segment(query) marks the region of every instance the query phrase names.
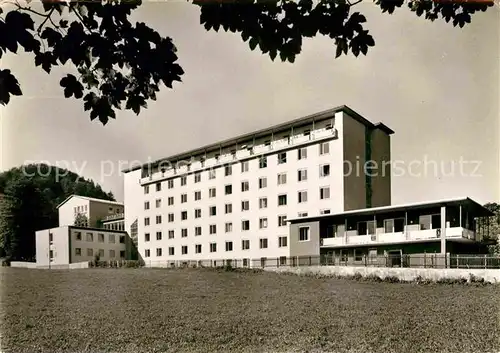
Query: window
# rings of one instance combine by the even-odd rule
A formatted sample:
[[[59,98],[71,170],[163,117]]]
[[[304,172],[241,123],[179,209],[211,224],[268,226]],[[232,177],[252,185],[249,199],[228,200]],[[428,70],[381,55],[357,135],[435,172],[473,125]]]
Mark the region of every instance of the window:
[[[174,222],[175,216],[174,218],[174,213],[169,213],[168,216],[168,222]]]
[[[125,236],[120,236],[119,239],[120,244],[121,243],[125,243]]]
[[[151,241],[150,240],[150,233],[145,233],[145,242]]]
[[[392,233],[403,232],[404,230],[405,219],[403,218],[398,218],[394,219],[388,219],[384,221],[384,225],[385,233]]]
[[[277,183],[278,185],[282,185],[286,184],[287,180],[287,176],[286,173],[281,173],[277,175]]]
[[[216,216],[216,206],[210,206],[209,209],[209,215],[212,216]]]
[[[250,240],[242,240],[242,250],[249,250],[250,248]]]
[[[77,232],[75,233],[76,239],[77,240],[81,241],[82,240],[82,236],[81,232]]]
[[[81,256],[81,248],[75,248],[75,255],[77,256]]]
[[[102,233],[98,233],[98,242],[104,243],[104,234]]]
[[[149,249],[145,249],[145,254],[143,255],[147,258],[150,257],[150,250]]]
[[[308,213],[306,212],[299,212],[298,215],[298,217],[307,217],[308,215]]]
[[[233,242],[231,241],[226,241],[225,244],[225,250],[228,251],[232,251],[233,249]]]
[[[241,202],[241,207],[242,211],[248,211],[249,209],[249,201],[247,200]]]
[[[229,176],[232,175],[232,165],[226,165],[224,168],[224,172],[225,176]]]
[[[232,193],[232,185],[225,185],[225,194],[227,195],[231,195]]]
[[[162,255],[162,248],[156,248],[156,255],[157,257],[161,257]]]
[[[174,181],[175,180],[171,179],[169,180],[168,181],[168,189],[170,189],[174,188]]]
[[[181,194],[181,203],[186,203],[187,201],[187,194]]]
[[[182,176],[180,180],[181,180],[181,186],[185,186],[187,183],[187,178],[186,176]]]
[[[278,218],[278,226],[286,226],[286,224],[287,216],[285,215],[279,215]]]
[[[115,243],[115,235],[113,234],[109,234],[109,243],[113,243],[111,244]]]
[[[161,206],[161,199],[156,199],[155,203],[156,207],[156,208],[160,208]]]
[[[169,247],[169,255],[172,256],[176,253],[175,252],[174,247]]]
[[[209,170],[209,179],[211,180],[216,178],[216,170]]]
[[[266,238],[263,238],[259,239],[259,248],[262,249],[267,249],[268,247],[268,239]]]
[[[194,197],[195,201],[201,200],[201,191],[195,191],[195,195]]]
[[[91,233],[86,233],[86,241],[89,242],[93,242],[93,234]]]
[[[53,234],[49,232],[49,242],[52,243],[53,241]]]
[[[245,161],[241,163],[241,173],[248,172],[249,170],[249,162],[247,161]]]
[[[232,204],[225,204],[225,213],[228,214],[232,213]]]
[[[247,181],[242,181],[241,184],[241,191],[244,192],[248,191],[249,189],[249,182]]]
[[[259,221],[259,228],[262,229],[266,229],[268,226],[268,219],[266,218],[260,218]]]
[[[299,191],[298,194],[298,203],[303,203],[307,202],[307,191]]]
[[[320,190],[320,199],[329,199],[330,197],[330,187],[321,187]]]
[[[209,233],[212,234],[216,234],[216,226],[217,225],[213,224],[209,226]]]
[[[162,233],[163,232],[160,231],[156,232],[156,240],[162,240]]]
[[[181,220],[187,220],[188,216],[187,211],[181,211]]]
[[[184,229],[181,229],[181,237],[184,238],[188,236],[188,231],[185,227]]]
[[[287,247],[287,236],[281,236],[279,237],[278,238],[278,245],[280,248],[283,247]]]
[[[259,199],[259,208],[262,209],[267,208],[267,197],[264,197]]]
[[[298,170],[298,180],[299,182],[304,181],[308,180],[307,179],[307,169],[302,169]]]
[[[325,164],[320,166],[320,177],[325,177],[330,175],[330,166],[329,164]]]
[[[194,181],[195,183],[199,183],[201,180],[201,174],[202,173],[198,172],[194,174]]]
[[[188,248],[187,246],[183,246],[182,245],[181,250],[182,255],[184,255],[188,254]]]
[[[202,245],[200,244],[195,244],[195,252],[196,254],[200,254],[202,251]]]
[[[329,142],[324,142],[319,145],[319,153],[320,155],[324,155],[329,153]]]
[[[202,227],[198,226],[196,227],[195,228],[195,236],[201,236],[202,234]]]
[[[157,215],[156,218],[156,224],[161,224],[162,222],[162,217],[161,215]]]
[[[302,148],[298,150],[298,160],[299,160],[307,159],[307,148]]]
[[[283,152],[278,154],[278,164],[282,164],[286,163],[287,159],[287,155],[286,152]]]
[[[169,230],[168,233],[168,239],[174,239],[175,234],[174,230]]]
[[[147,200],[144,204],[144,208],[145,210],[149,210],[150,208],[149,200],[148,202]]]
[[[217,251],[217,244],[215,243],[210,243],[210,252],[212,253]]]
[[[195,209],[195,218],[200,218],[201,216],[201,209]]]
[[[93,256],[93,249],[89,248],[87,248],[87,256]],[[50,254],[51,259],[53,257],[52,253],[52,249],[51,252],[51,256]]]
[[[267,166],[267,158],[266,156],[262,156],[259,160],[259,168],[266,168]]]
[[[145,185],[147,186],[144,186],[144,194],[149,194],[149,185]]]
[[[283,206],[287,205],[287,195],[285,194],[281,194],[283,195],[278,195],[278,206]]]
[[[308,241],[309,239],[309,227],[300,227],[299,230],[299,241]]]
[[[373,221],[368,221],[358,222],[357,227],[358,235],[373,235],[375,234],[376,226],[375,221],[371,220]]]
[[[244,231],[248,231],[250,228],[250,224],[249,220],[243,220],[242,223],[242,230]]]
[[[308,129],[306,130],[305,130],[303,134],[305,135],[303,136],[310,136],[311,132],[311,131],[312,130]]]
[[[212,198],[216,197],[216,189],[214,188],[210,188],[209,191],[209,197]]]
[[[172,196],[170,197],[168,197],[168,204],[169,206],[174,205],[174,197]]]
[[[330,212],[330,209],[322,209],[324,210],[320,210],[320,213],[321,215],[330,214],[331,210]]]
[[[259,187],[260,189],[268,187],[267,186],[267,178],[265,177],[261,177],[263,178],[259,178]]]
[[[156,190],[157,192],[161,191],[161,183],[156,183]]]
[[[233,228],[233,226],[231,222],[227,222],[226,224],[225,222],[225,232],[227,233],[232,232]]]
[[[98,252],[98,254],[100,258],[104,257],[104,249],[99,249]]]

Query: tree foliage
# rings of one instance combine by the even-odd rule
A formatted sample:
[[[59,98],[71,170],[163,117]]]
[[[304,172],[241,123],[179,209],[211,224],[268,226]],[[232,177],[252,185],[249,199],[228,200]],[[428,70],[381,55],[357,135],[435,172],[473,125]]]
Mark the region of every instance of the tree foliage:
[[[482,218],[478,219],[477,230],[481,237],[487,242],[493,244],[488,246],[490,253],[500,254],[500,246],[498,242],[500,237],[500,205],[496,203],[488,203],[483,206],[493,212],[494,216]]]
[[[131,110],[138,115],[150,99],[154,101],[162,83],[171,89],[174,82],[180,82],[184,72],[177,60],[176,48],[171,38],[162,36],[144,23],[131,23],[129,18],[133,10],[141,5],[141,1],[107,0],[97,2],[79,1],[59,2],[47,0],[42,2],[41,10],[29,1],[27,6],[16,3],[0,20],[0,33],[10,33],[0,37],[0,57],[7,52],[17,53],[20,48],[34,55],[34,64],[50,74],[52,67],[70,63],[75,69],[59,80],[65,97],[83,100],[84,111],[89,111],[91,120],[98,119],[103,125],[111,118],[116,118],[116,110]],[[309,38],[321,35],[331,38],[336,49],[336,57],[350,53],[356,56],[360,54],[366,55],[375,42],[366,26],[366,16],[355,10],[357,5],[363,1],[331,0],[196,0],[192,3],[200,8],[200,22],[208,31],[220,29],[240,34],[251,50],[258,49],[273,60],[278,57],[283,61],[294,62],[301,51],[304,38]],[[483,11],[494,4],[425,0],[410,0],[407,4],[412,12],[431,21],[441,19],[461,28],[471,21],[471,16],[478,11]],[[18,80],[10,70],[0,68],[0,105],[9,103],[11,95],[17,96],[22,94]],[[383,13],[391,14],[404,5],[404,0],[373,0]],[[34,17],[41,22],[35,29]]]
[[[67,170],[43,164],[34,164],[15,168],[0,174],[0,193],[5,194],[0,214],[0,246],[8,257],[14,260],[33,260],[35,255],[35,231],[58,226],[58,216],[57,205],[73,194],[110,200],[114,201],[113,194],[104,192],[101,187],[90,180],[84,179],[74,173]]]
[[[80,227],[89,227],[88,218],[85,214],[81,213],[77,213],[75,216],[74,225]]]

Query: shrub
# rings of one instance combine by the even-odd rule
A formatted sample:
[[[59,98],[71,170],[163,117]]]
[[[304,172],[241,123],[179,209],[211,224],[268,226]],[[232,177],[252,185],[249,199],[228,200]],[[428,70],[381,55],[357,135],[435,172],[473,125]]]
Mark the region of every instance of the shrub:
[[[394,276],[386,276],[383,280],[384,282],[393,283],[400,283],[401,281],[398,277]]]
[[[383,281],[378,275],[374,274],[369,274],[369,275],[365,277],[365,281],[366,280],[374,282],[381,282]]]

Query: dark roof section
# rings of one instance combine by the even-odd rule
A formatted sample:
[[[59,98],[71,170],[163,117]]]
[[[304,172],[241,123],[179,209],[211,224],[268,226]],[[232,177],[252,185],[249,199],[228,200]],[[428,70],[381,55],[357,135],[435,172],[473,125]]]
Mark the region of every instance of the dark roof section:
[[[186,159],[193,155],[204,153],[206,151],[215,149],[221,147],[228,147],[240,142],[244,142],[255,137],[258,138],[267,135],[272,132],[276,132],[290,128],[293,126],[296,127],[310,123],[315,120],[325,119],[331,117],[336,113],[341,111],[347,113],[349,116],[363,124],[374,129],[379,129],[388,134],[393,134],[394,131],[381,122],[374,124],[347,106],[345,105],[340,106],[299,118],[267,128],[259,130],[205,146],[168,157],[157,160],[151,163],[152,165],[156,165],[163,161],[177,161]],[[134,171],[149,164],[144,164],[141,166],[135,166],[135,167],[122,170],[123,173]]]
[[[346,218],[349,216],[364,216],[380,214],[386,214],[396,212],[423,209],[427,209],[442,206],[454,206],[462,205],[475,212],[476,217],[483,217],[494,216],[494,213],[490,211],[475,201],[467,197],[461,197],[463,198],[448,199],[414,203],[379,207],[361,209],[348,211],[336,214],[329,214],[318,216],[295,218],[287,220],[290,223],[300,223],[316,221],[326,219],[336,219]]]

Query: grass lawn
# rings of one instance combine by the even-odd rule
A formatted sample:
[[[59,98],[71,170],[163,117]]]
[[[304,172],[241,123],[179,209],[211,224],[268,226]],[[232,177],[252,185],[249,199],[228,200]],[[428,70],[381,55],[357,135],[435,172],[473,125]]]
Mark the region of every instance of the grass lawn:
[[[0,268],[1,352],[204,352],[365,352],[454,352],[499,352],[499,318],[500,286],[432,285],[373,283],[334,279],[321,279],[266,273],[217,272],[213,270],[125,269],[100,269],[57,271]]]

